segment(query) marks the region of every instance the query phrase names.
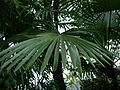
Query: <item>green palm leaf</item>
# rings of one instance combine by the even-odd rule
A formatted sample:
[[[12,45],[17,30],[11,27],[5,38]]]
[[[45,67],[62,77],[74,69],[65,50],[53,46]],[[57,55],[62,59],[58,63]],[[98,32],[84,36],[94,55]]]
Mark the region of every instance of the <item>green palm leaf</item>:
[[[55,48],[54,56],[53,69],[55,71],[56,71],[58,63],[59,56],[59,52],[60,48],[59,49],[60,41],[59,39]]]
[[[27,70],[35,61],[40,55],[41,53],[42,55],[42,53],[48,46],[52,41],[50,41],[46,40],[48,41],[43,42],[45,43],[39,44],[39,46],[35,54],[34,53],[32,57],[25,66],[24,68]]]
[[[41,71],[43,71],[46,67],[46,66],[48,63],[54,49],[55,45],[57,41],[57,39],[55,39],[48,48],[48,50],[47,51],[44,59],[41,67]]]
[[[66,46],[64,39],[61,38],[61,54],[62,58],[63,66],[66,67],[66,62],[67,60],[66,55],[67,55],[66,51],[66,47],[65,44]]]
[[[54,53],[54,57],[53,68],[54,72],[57,68],[59,56],[59,53],[61,53],[62,62],[65,69],[66,66],[67,58],[67,51],[69,51],[73,66],[74,66],[75,69],[76,67],[80,75],[82,74],[82,68],[80,56],[81,55],[86,58],[87,61],[92,64],[93,67],[95,67],[94,62],[93,64],[92,58],[96,60],[96,62],[98,62],[102,65],[104,66],[101,61],[101,60],[109,64],[107,60],[104,58],[107,58],[112,61],[109,56],[112,54],[101,47],[95,44],[84,39],[82,39],[78,36],[71,35],[64,33],[60,35],[60,34],[53,32],[50,33],[41,33],[37,35],[35,35],[36,37],[32,39],[29,39],[18,44],[14,45],[14,46],[0,52],[0,60],[5,60],[3,65],[2,65],[1,69],[3,69],[7,68],[7,70],[11,70],[13,68],[15,72],[19,69],[22,68],[26,70],[31,66],[32,66],[37,59],[41,56],[44,51],[46,54],[42,63],[41,70],[42,71],[44,70],[49,62],[50,58],[51,60],[52,53]],[[99,60],[98,58],[99,56]]]

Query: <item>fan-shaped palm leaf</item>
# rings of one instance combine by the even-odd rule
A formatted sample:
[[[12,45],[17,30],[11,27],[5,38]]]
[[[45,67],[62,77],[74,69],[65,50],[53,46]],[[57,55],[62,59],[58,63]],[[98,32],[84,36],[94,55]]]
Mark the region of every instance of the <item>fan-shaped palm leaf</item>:
[[[34,35],[34,38],[30,39],[27,40],[17,44],[12,47],[10,47],[7,49],[0,52],[0,61],[3,61],[4,59],[4,62],[1,68],[2,69],[7,68],[7,70],[11,70],[12,67],[15,72],[21,68],[21,67],[26,70],[27,69],[32,65],[33,65],[35,61],[36,61],[38,57],[42,55],[43,52],[46,52],[46,54],[42,63],[41,70],[42,71],[45,69],[53,53],[54,53],[53,69],[56,70],[58,62],[59,54],[60,52],[61,54],[62,62],[64,66],[65,67],[67,59],[67,49],[70,54],[71,59],[74,67],[77,68],[78,68],[79,73],[81,74],[82,70],[81,66],[80,55],[84,56],[88,62],[92,64],[94,67],[94,64],[92,60],[92,58],[96,60],[98,62],[104,66],[102,63],[104,61],[108,63],[108,61],[104,58],[108,58],[108,60],[112,60],[109,57],[110,54],[111,56],[111,53],[99,46],[98,46],[95,44],[86,40],[73,35],[69,35],[70,31],[67,33],[68,32],[61,34],[53,32],[49,33],[48,32],[44,33],[41,33],[37,35]],[[97,58],[99,57],[100,59]]]

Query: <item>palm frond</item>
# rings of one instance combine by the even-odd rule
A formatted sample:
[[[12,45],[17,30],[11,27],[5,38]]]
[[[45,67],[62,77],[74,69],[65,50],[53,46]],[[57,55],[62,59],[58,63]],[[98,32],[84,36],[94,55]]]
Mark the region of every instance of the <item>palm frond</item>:
[[[109,57],[111,54],[111,53],[99,46],[93,43],[81,38],[78,37],[80,36],[75,36],[70,34],[70,35],[63,33],[64,34],[60,34],[53,32],[49,33],[42,33],[34,36],[36,36],[36,37],[19,43],[13,46],[14,47],[9,47],[9,48],[0,52],[0,60],[3,62],[4,59],[4,62],[1,68],[2,70],[6,68],[8,71],[12,69],[15,71],[13,72],[15,72],[21,68],[22,68],[25,70],[27,70],[30,66],[34,65],[34,64],[39,57],[40,56],[41,56],[43,52],[46,52],[46,54],[42,63],[41,70],[41,71],[45,71],[44,70],[49,62],[51,58],[53,52],[54,59],[53,64],[53,70],[56,70],[58,62],[59,54],[60,52],[61,54],[62,61],[64,68],[65,68],[67,60],[67,52],[69,51],[73,66],[78,70],[80,74],[82,73],[81,62],[80,56],[81,56],[85,57],[87,61],[93,65],[94,68],[95,66],[92,60],[92,59],[96,59],[94,60],[104,66],[102,62],[104,62],[103,61],[107,63],[109,62],[105,59],[107,58],[112,61]]]

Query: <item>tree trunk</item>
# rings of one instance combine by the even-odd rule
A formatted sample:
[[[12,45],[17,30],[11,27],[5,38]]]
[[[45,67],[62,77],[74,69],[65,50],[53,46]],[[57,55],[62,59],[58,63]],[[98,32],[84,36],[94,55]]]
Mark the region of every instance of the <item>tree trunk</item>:
[[[53,72],[53,76],[55,84],[57,90],[66,90],[66,86],[64,82],[63,73],[62,68],[62,64],[61,60],[62,60],[60,55],[58,63],[57,70]],[[58,24],[57,23],[59,22],[58,18],[58,14],[57,10],[58,12],[59,6],[59,0],[54,0],[54,4],[53,2],[54,9],[56,12],[54,12],[54,19],[53,20],[56,24],[55,23],[55,28],[58,29]]]
[[[61,58],[59,58],[58,67],[57,65],[57,70],[53,72],[53,76],[55,84],[57,90],[66,90],[66,86],[64,82],[64,79],[62,73],[63,75],[62,66]]]
[[[49,7],[47,8],[52,7],[52,2],[53,4],[54,11],[55,11],[53,16],[51,16],[49,12],[48,16],[45,17],[45,19],[47,22],[45,25],[45,29],[51,29],[49,30],[53,29],[58,30],[58,24],[57,24],[59,20],[58,19],[58,12],[57,12],[59,8],[59,0],[44,0],[44,7]],[[62,67],[61,56],[60,57],[58,63],[57,70],[53,72],[53,76],[55,84],[56,89],[59,90],[66,90],[66,86],[64,82],[63,75]],[[55,24],[52,23],[51,25],[51,22],[55,22]]]

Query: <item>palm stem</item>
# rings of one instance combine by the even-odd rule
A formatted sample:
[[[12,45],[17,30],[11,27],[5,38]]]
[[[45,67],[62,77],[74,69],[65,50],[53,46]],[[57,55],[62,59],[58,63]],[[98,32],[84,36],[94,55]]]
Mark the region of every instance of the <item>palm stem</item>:
[[[59,90],[66,90],[66,86],[64,81],[62,68],[62,64],[61,59],[62,61],[61,57],[61,55],[58,61],[58,63],[57,70],[53,72],[53,76],[55,84],[56,84],[56,88]],[[57,22],[55,25],[55,27],[58,31],[58,23],[57,25],[58,21],[59,21],[58,18],[58,12],[54,12],[54,21]],[[54,5],[53,3],[54,7],[54,10],[57,11],[58,11],[59,7],[59,0],[54,0]]]
[[[66,90],[66,87],[63,76],[62,65],[61,58],[59,58],[58,67],[57,65],[57,70],[53,72],[53,76],[56,87],[56,89],[61,90]]]

